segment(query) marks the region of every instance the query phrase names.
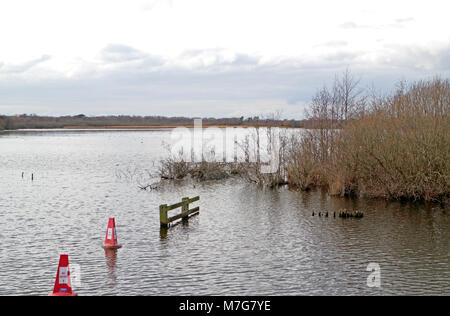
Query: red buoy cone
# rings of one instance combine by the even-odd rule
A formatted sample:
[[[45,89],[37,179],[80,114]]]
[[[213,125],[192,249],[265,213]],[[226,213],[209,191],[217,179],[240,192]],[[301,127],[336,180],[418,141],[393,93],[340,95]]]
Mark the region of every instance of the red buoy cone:
[[[108,226],[107,228],[105,240],[103,246],[104,249],[116,249],[121,248],[121,246],[117,241],[117,236],[115,224],[115,219],[113,218],[109,218]]]
[[[60,257],[56,278],[53,291],[48,296],[76,296],[77,294],[72,291],[69,266],[69,260],[67,254],[61,254]]]

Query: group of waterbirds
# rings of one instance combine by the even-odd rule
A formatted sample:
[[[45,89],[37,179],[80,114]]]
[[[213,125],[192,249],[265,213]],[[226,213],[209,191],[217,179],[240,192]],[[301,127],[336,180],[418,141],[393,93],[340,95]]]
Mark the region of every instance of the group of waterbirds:
[[[354,212],[350,212],[345,209],[344,209],[340,211],[339,210],[338,217],[343,218],[361,218],[365,215],[362,212],[358,211]],[[318,216],[320,217],[324,216],[325,217],[329,217],[329,212],[327,211],[325,212],[318,212]],[[336,212],[333,212],[333,217],[336,218]],[[313,210],[312,215],[313,216],[315,216],[316,213]]]

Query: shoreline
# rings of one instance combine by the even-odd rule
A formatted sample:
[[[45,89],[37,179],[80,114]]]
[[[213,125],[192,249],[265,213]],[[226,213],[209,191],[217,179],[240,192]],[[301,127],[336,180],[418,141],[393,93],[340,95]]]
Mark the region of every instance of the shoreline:
[[[179,128],[181,127],[186,128],[194,128],[194,125],[154,125],[156,126],[148,125],[114,125],[110,126],[66,126],[61,129],[125,129],[123,130],[130,129],[164,129]],[[238,127],[247,128],[253,126],[245,125],[202,125],[202,128],[215,127],[219,128],[234,127]]]
[[[165,129],[184,128],[188,128],[190,129],[196,127],[193,125],[157,125],[153,126],[149,125],[115,125],[111,126],[74,126],[54,127],[26,128],[10,129],[0,130],[1,131],[27,130],[152,130]],[[262,125],[258,126],[248,125],[202,125],[202,128],[209,128],[213,127],[218,128],[254,128],[258,127],[263,128],[270,127],[275,128],[275,127],[287,129],[301,129],[304,127],[280,126],[268,126]]]

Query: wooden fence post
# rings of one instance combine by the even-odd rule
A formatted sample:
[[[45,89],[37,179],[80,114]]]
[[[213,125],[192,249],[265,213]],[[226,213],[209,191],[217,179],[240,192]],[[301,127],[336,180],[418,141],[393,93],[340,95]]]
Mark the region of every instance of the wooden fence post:
[[[167,204],[162,204],[164,205],[160,205],[160,223],[161,227],[168,227],[169,222],[168,219],[168,209]]]
[[[184,197],[183,199],[182,197],[182,202],[186,202],[182,204],[182,219],[188,219],[189,216],[188,211],[189,213],[189,197]]]
[[[171,205],[164,204],[160,205],[160,224],[161,228],[168,228],[171,222],[175,221],[179,219],[185,220],[189,219],[190,216],[195,215],[199,213],[200,208],[199,206],[192,208],[194,209],[189,209],[189,204],[200,200],[199,196],[191,198],[186,197],[182,198],[182,201]],[[181,206],[181,213],[170,217],[168,215],[168,211],[180,208]]]

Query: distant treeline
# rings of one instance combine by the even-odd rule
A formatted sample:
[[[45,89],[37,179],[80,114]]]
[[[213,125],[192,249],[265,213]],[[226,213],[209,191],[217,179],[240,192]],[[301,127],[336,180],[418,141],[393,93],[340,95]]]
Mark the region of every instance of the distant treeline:
[[[4,116],[0,116],[0,130],[3,130],[8,128],[8,120],[9,122],[8,118]]]
[[[184,117],[144,116],[96,116],[92,117],[81,114],[73,116],[62,116],[58,117],[21,114],[23,115],[5,116],[0,116],[0,130],[9,129],[36,129],[57,128],[80,127],[92,128],[95,127],[136,127],[153,126],[157,127],[170,126],[192,126],[194,122],[194,118]],[[283,120],[272,118],[261,118],[256,116],[248,118],[241,117],[239,118],[203,118],[201,123],[205,126],[268,126],[291,127],[305,127],[309,123],[302,120]]]

